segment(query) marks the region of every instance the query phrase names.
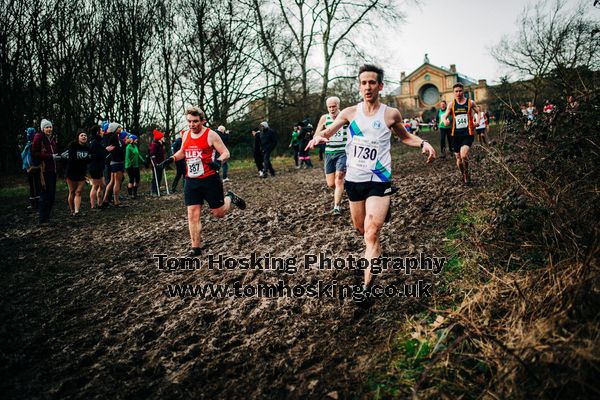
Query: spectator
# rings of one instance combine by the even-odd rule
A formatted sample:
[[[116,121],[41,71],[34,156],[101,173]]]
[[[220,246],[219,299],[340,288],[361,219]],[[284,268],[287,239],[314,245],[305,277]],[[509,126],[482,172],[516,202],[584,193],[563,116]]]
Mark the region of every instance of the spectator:
[[[129,180],[128,185],[128,193],[131,198],[137,198],[137,192],[140,181],[140,163],[144,163],[144,158],[140,154],[138,146],[138,139],[136,135],[130,135],[126,140],[128,144],[126,148],[125,163],[125,168],[127,172]]]
[[[265,121],[261,123],[261,131],[260,136],[261,146],[263,157],[263,178],[266,178],[269,172],[271,176],[275,176],[275,171],[272,165],[271,160],[271,153],[275,148],[277,141],[276,136],[276,132],[269,128],[269,124]]]
[[[161,132],[155,129],[153,132],[153,141],[150,145],[149,152],[153,167],[152,188],[152,195],[159,195],[160,186],[162,182],[162,170],[158,171],[155,167],[157,164],[161,163],[165,160],[164,141],[164,133]]]
[[[310,150],[306,150],[307,145],[313,137],[313,128],[311,124],[306,125],[304,121],[299,123],[300,128],[301,127],[299,136],[300,142],[299,155],[300,163],[300,167],[305,166],[305,168],[313,168],[312,162],[310,158]]]
[[[263,177],[264,173],[263,172],[263,157],[261,145],[260,133],[260,129],[257,128],[250,131],[254,138],[254,152],[253,152],[255,164],[258,170],[259,177]]]
[[[185,159],[182,159],[175,162],[176,168],[176,175],[173,181],[172,185],[171,192],[175,193],[177,190],[177,186],[180,179],[185,176],[186,170]],[[172,144],[172,154],[175,154],[181,148],[182,144],[182,139],[181,134],[177,134]],[[182,181],[182,186],[185,187],[185,178]]]
[[[91,161],[92,155],[90,149],[87,144],[87,135],[85,131],[79,130],[76,139],[69,144],[68,153],[68,161],[66,173],[66,181],[69,189],[68,200],[69,208],[72,216],[76,216],[80,214],[81,196],[86,178],[87,165]]]
[[[33,164],[41,168],[41,187],[39,205],[39,223],[43,224],[48,222],[55,198],[56,186],[56,160],[60,158],[57,148],[56,142],[53,136],[53,124],[48,120],[42,119],[40,126],[41,131],[35,135],[32,144],[32,160]]]
[[[29,204],[28,209],[36,211],[38,210],[38,205],[40,196],[41,188],[40,167],[33,164],[32,151],[31,149],[33,140],[36,134],[35,128],[31,127],[26,130],[25,134],[27,142],[21,154],[22,162],[22,168],[27,174],[29,186]]]
[[[92,182],[92,187],[90,191],[90,204],[91,210],[98,211],[100,206],[102,205],[103,193],[106,186],[106,182],[104,176],[105,161],[108,154],[105,147],[107,147],[102,144],[104,131],[99,126],[93,126],[89,131],[91,158],[89,165],[89,172]]]
[[[291,136],[291,140],[289,146],[292,150],[295,164],[295,166],[298,170],[299,166],[299,160],[298,156],[299,152],[299,146],[300,142],[299,138],[300,132],[300,127],[298,126],[294,126]]]
[[[225,127],[221,125],[217,129],[217,133],[223,142],[223,144],[227,147],[229,144],[229,131],[225,129]],[[221,165],[222,177],[223,182],[227,182],[231,179],[228,178],[228,161],[226,161]],[[220,157],[220,154],[217,152],[215,152],[215,160]]]
[[[107,131],[107,141],[108,145],[105,147],[106,151],[110,153],[108,157],[110,169],[110,180],[106,188],[102,205],[99,207],[104,208],[109,207],[109,201],[112,193],[113,203],[115,207],[120,207],[119,195],[124,173],[125,147],[120,138],[120,135],[122,131],[122,126],[115,122],[109,124]]]

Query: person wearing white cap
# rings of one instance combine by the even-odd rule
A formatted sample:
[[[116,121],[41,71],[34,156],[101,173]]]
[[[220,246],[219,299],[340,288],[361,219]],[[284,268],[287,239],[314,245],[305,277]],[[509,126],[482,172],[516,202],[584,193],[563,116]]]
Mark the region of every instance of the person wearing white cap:
[[[41,178],[42,189],[41,189],[39,205],[39,224],[46,223],[49,219],[51,210],[54,204],[56,188],[56,160],[60,158],[56,142],[53,136],[53,127],[51,122],[43,118],[40,124],[41,132],[38,132],[33,139],[31,151],[33,163],[40,166],[42,171]]]
[[[108,145],[106,149],[110,154],[110,180],[105,191],[103,202],[100,208],[105,208],[109,206],[109,199],[112,193],[114,201],[114,207],[120,207],[119,195],[124,172],[125,146],[118,136],[122,130],[122,126],[115,122],[109,124],[107,131],[108,137]]]
[[[277,144],[276,133],[271,129],[266,121],[265,121],[260,124],[261,126],[260,141],[261,139],[261,147],[263,155],[263,169],[264,167],[262,178],[266,178],[268,173],[275,177],[275,171],[272,165],[270,157],[272,152]]]

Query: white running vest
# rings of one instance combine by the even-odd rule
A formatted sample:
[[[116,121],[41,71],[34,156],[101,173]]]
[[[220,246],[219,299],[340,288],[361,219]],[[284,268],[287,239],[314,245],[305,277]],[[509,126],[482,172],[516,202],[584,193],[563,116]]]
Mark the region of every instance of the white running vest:
[[[348,141],[346,146],[347,162],[347,168],[345,180],[351,182],[391,182],[391,131],[386,125],[384,116],[387,106],[382,103],[376,114],[370,118],[364,114],[364,103],[360,102],[357,106],[355,118],[348,127]]]

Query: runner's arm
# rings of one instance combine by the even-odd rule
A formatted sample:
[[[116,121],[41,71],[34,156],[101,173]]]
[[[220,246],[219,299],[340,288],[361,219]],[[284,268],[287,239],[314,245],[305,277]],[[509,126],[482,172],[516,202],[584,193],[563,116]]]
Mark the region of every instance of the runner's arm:
[[[321,136],[320,133],[325,130],[325,118],[326,118],[325,114],[321,116],[317,125],[317,128],[315,132],[315,136]]]
[[[428,157],[427,162],[429,163],[433,161],[436,157],[436,153],[433,147],[426,141],[413,134],[407,132],[404,126],[403,120],[399,110],[395,109],[391,109],[392,113],[392,124],[390,127],[399,139],[405,144],[412,147],[419,147],[423,149],[422,152],[423,154],[427,153]]]
[[[333,123],[326,128],[322,130],[318,130],[314,135],[313,139],[311,139],[305,149],[305,150],[312,149],[319,144],[328,142],[328,138],[338,131],[343,125],[351,123],[349,122],[348,115],[351,111],[351,106],[341,111],[336,118]]]
[[[446,110],[442,116],[442,120],[444,124],[444,125],[448,126],[450,123],[450,121],[448,119],[449,116],[452,108],[452,102],[446,109]]]
[[[209,145],[213,146],[220,155],[217,160],[223,163],[227,161],[230,157],[230,153],[220,137],[216,132],[210,130],[208,140]]]
[[[171,158],[173,158],[174,161],[177,161],[182,159],[186,156],[185,155],[183,148],[180,148],[177,152],[172,155]]]
[[[473,118],[474,124],[474,126],[478,126],[479,124],[479,108],[475,102],[471,100],[471,109],[474,115],[474,120]]]

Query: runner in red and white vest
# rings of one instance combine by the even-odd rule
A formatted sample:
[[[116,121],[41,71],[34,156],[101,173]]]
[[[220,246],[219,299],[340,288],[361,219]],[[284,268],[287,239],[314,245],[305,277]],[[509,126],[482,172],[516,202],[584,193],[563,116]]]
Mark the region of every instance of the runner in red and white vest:
[[[186,163],[186,181],[184,191],[185,204],[187,207],[189,228],[192,248],[190,256],[199,256],[201,252],[201,226],[200,221],[202,204],[206,200],[214,217],[223,218],[231,208],[232,204],[241,209],[245,209],[246,205],[244,200],[230,191],[224,195],[222,182],[218,172],[220,165],[229,159],[230,153],[217,133],[204,126],[206,120],[204,112],[198,107],[189,107],[186,111],[186,118],[189,129],[182,132],[182,144],[180,150],[161,163],[156,167],[162,169],[174,161],[185,159]],[[216,159],[214,159],[215,150],[221,155]]]

